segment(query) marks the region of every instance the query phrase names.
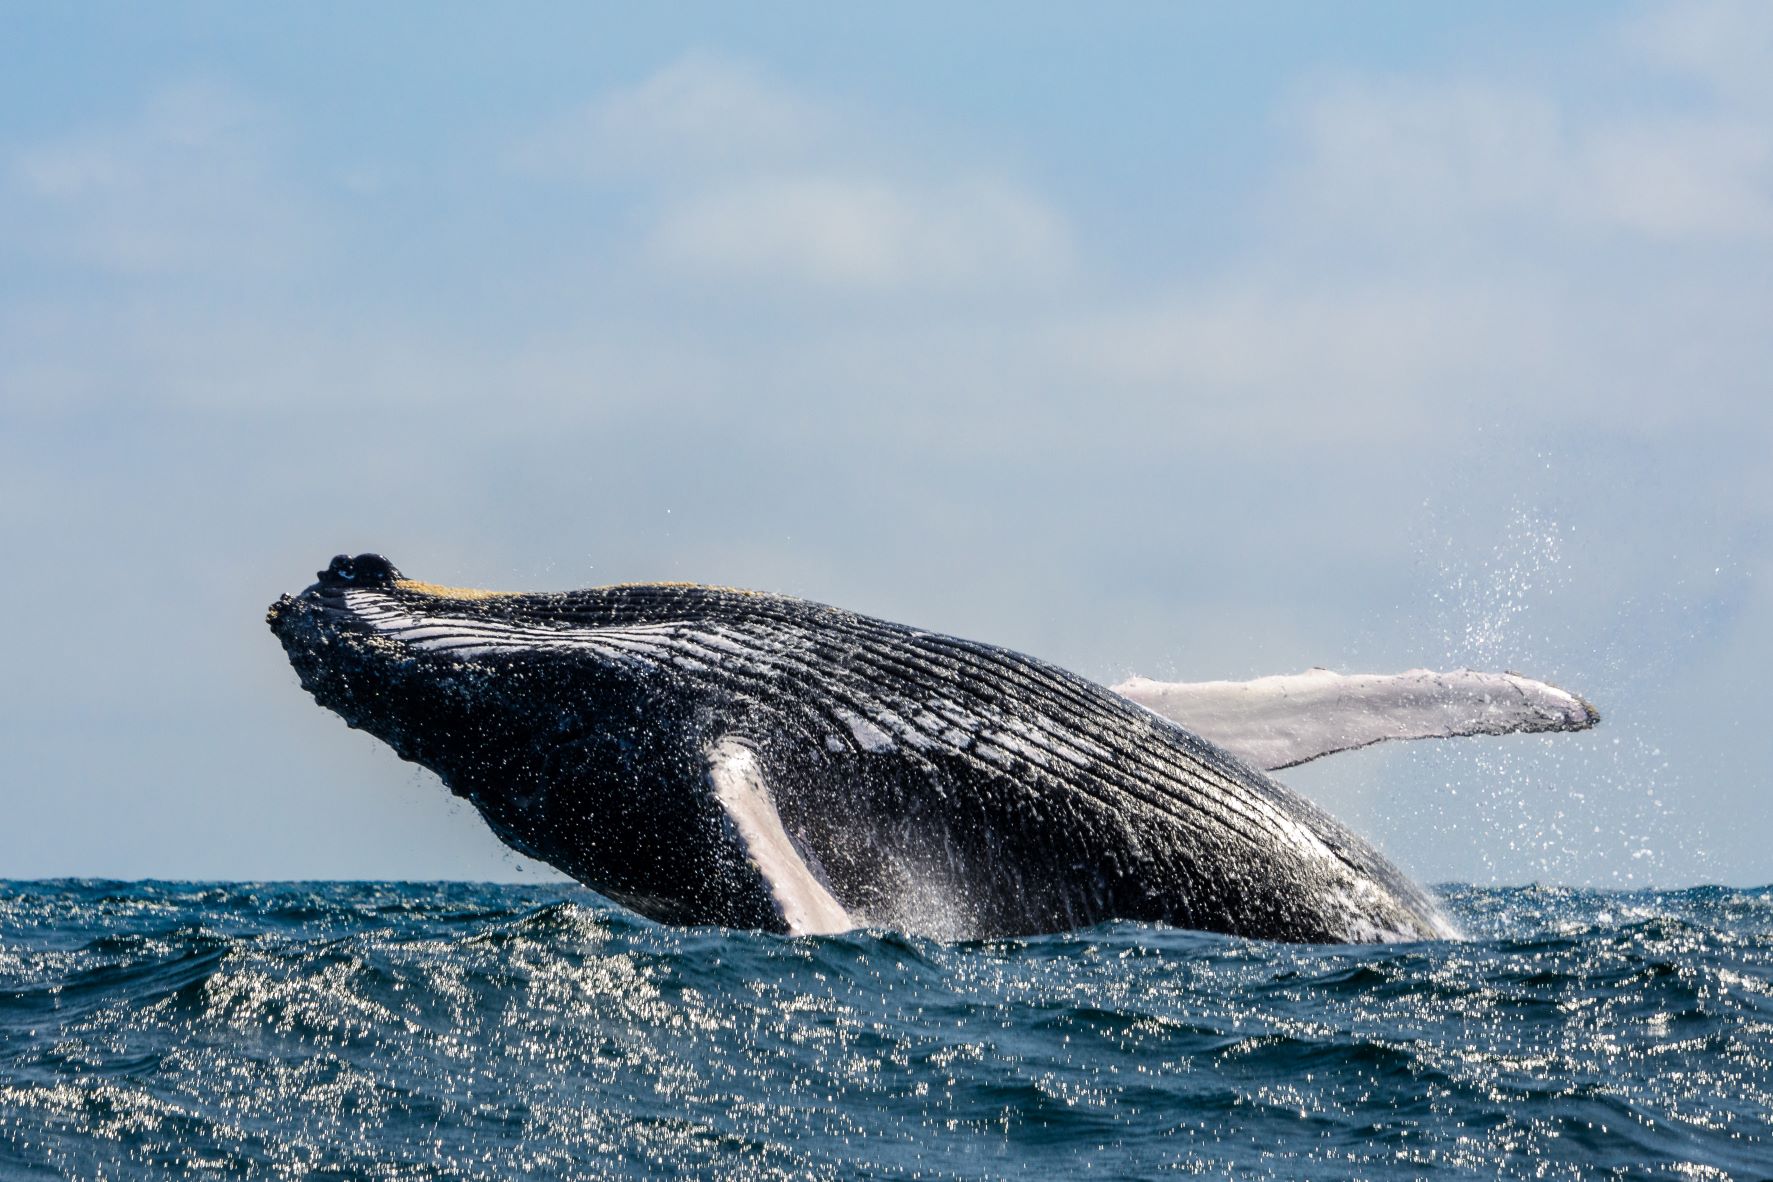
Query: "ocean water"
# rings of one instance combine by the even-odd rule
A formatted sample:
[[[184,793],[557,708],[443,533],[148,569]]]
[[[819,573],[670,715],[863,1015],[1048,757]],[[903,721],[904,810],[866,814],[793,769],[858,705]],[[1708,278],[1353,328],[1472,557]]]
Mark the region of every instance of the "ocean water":
[[[62,881],[0,883],[0,1178],[535,1179],[674,1176],[756,1178],[1232,1177],[1237,1178],[1773,1178],[1773,889],[1614,893],[1534,889],[1446,889],[1470,941],[1360,948],[1274,945],[1129,924],[1034,939],[947,944],[876,932],[804,939],[649,924],[575,887],[393,883],[187,884]]]

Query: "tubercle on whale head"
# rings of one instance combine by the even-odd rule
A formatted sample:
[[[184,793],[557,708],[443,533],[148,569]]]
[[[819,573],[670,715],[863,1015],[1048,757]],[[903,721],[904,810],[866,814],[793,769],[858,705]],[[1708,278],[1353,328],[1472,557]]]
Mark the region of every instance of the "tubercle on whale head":
[[[280,626],[287,617],[296,600],[287,594],[283,594],[267,608],[266,623],[274,633],[280,634]]]
[[[353,557],[342,553],[335,556],[326,568],[316,572],[316,582],[303,591],[300,596],[282,595],[267,609],[266,621],[269,627],[282,638],[286,628],[294,618],[292,614],[301,602],[319,593],[358,587],[392,587],[404,581],[402,574],[387,558],[379,554],[366,552]]]
[[[391,586],[403,579],[401,572],[384,556],[374,553],[365,553],[352,557],[341,553],[335,556],[327,568],[317,573],[318,586],[330,587]]]

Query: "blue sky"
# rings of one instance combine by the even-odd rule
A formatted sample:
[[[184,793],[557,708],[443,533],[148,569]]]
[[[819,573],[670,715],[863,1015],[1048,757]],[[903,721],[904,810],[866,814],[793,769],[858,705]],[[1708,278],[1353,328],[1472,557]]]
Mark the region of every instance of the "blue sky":
[[[1287,775],[1426,879],[1625,884],[1773,881],[1773,812],[1767,806],[1773,412],[1773,11],[1762,5],[1024,6],[534,8],[186,5],[15,8],[0,91],[0,537],[14,561],[0,592],[11,674],[0,686],[0,874],[263,878],[533,875],[434,783],[308,702],[262,623],[263,607],[341,550],[380,549],[416,577],[512,588],[678,577],[791,592],[1028,650],[1103,680],[1468,665],[1541,675],[1592,697],[1607,719],[1592,735],[1371,749]]]

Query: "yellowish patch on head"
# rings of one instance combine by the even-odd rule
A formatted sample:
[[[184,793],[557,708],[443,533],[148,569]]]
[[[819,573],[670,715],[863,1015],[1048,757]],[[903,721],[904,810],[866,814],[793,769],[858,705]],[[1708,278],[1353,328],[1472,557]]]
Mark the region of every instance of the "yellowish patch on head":
[[[463,600],[483,600],[508,597],[519,593],[470,588],[451,587],[410,579],[395,580],[394,585],[397,589],[436,597]]]
[[[632,582],[603,585],[592,590],[616,590],[628,588],[651,588],[694,589],[750,596],[765,596],[769,593],[751,589],[698,583],[687,581],[664,581],[660,582]]]
[[[518,592],[452,587],[409,579],[395,580],[394,586],[400,590],[456,600],[473,601],[512,597],[526,594]],[[609,591],[627,589],[695,589],[748,596],[765,596],[769,593],[748,589],[684,582],[631,582],[605,585],[587,589],[593,591]]]

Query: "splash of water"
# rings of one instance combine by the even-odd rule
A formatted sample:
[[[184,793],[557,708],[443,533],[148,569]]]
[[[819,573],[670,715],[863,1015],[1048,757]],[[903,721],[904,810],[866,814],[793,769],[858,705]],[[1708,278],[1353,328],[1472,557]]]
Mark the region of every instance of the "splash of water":
[[[1597,701],[1607,722],[1595,736],[1526,738],[1420,753],[1417,762],[1438,773],[1449,799],[1470,792],[1463,804],[1443,808],[1433,828],[1445,838],[1458,839],[1465,817],[1473,818],[1479,838],[1472,846],[1491,883],[1520,879],[1523,867],[1535,880],[1639,885],[1660,881],[1671,851],[1687,855],[1683,819],[1673,816],[1666,802],[1679,797],[1674,770],[1656,742],[1633,720],[1612,709],[1624,658],[1610,650],[1582,651],[1558,602],[1579,580],[1571,558],[1573,530],[1539,507],[1516,501],[1505,509],[1497,525],[1477,520],[1469,508],[1450,519],[1427,506],[1430,531],[1418,549],[1430,576],[1430,627],[1445,663],[1483,669],[1515,669],[1567,685]],[[1493,540],[1473,545],[1473,533]]]

